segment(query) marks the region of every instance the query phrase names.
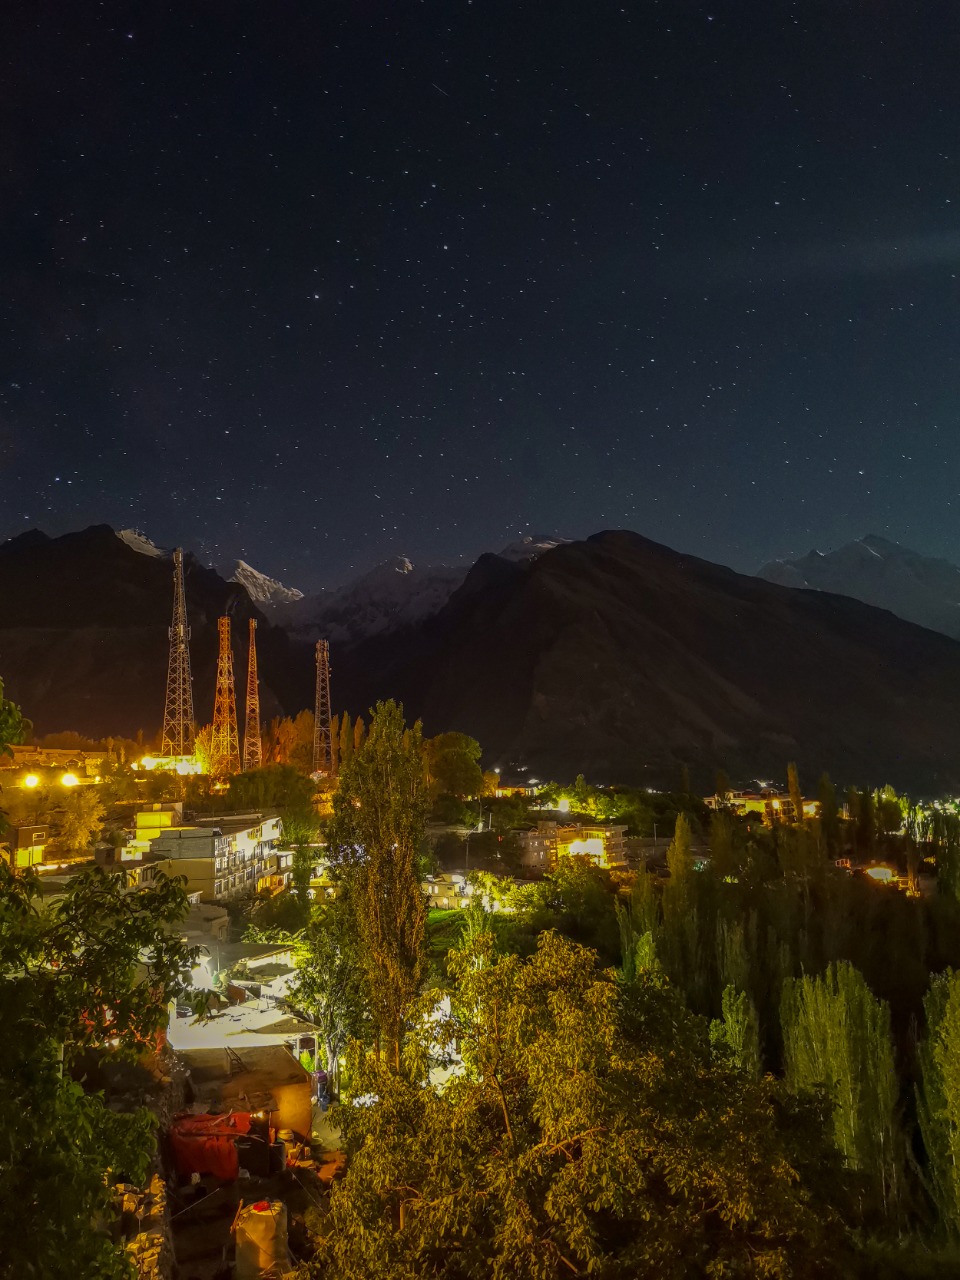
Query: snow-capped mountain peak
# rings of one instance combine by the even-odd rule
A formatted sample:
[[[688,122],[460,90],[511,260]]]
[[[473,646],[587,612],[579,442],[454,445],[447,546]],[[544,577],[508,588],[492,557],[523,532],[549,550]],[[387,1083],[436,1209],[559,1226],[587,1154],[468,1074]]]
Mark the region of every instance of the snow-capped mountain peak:
[[[295,588],[287,587],[257,570],[242,560],[237,560],[229,580],[243,586],[254,603],[260,606],[272,606],[292,603],[303,599],[303,593]]]
[[[535,534],[524,536],[515,541],[510,543],[498,553],[501,558],[516,562],[520,562],[534,559],[558,546],[566,544],[571,540],[554,535]]]
[[[926,556],[871,533],[824,554],[815,550],[803,557],[771,561],[758,571],[758,576],[783,586],[819,590],[850,596],[889,611],[907,620],[960,639],[960,568],[942,559]]]
[[[133,550],[139,553],[156,558],[165,557],[168,553],[154,544],[149,538],[138,530],[131,528],[117,531],[117,537]]]

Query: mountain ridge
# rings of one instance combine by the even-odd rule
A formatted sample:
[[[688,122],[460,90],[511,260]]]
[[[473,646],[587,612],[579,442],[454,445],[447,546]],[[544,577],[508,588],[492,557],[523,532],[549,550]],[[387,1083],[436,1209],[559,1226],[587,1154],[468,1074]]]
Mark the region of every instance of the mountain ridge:
[[[875,534],[868,535],[826,553],[814,550],[801,557],[769,561],[758,570],[757,576],[780,585],[807,590],[823,590],[849,596],[956,639],[960,639],[960,567],[942,558],[927,556]]]

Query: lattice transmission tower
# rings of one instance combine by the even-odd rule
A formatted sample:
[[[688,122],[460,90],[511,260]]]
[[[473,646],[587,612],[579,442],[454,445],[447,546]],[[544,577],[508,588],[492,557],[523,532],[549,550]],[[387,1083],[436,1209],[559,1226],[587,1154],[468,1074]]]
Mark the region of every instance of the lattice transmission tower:
[[[315,725],[313,751],[313,772],[327,777],[333,776],[333,758],[331,724],[329,646],[325,638],[316,643],[316,676]]]
[[[216,690],[211,743],[211,774],[217,778],[240,772],[239,740],[238,736],[230,618],[224,615],[218,619],[219,649]]]
[[[257,623],[252,617],[249,621],[249,651],[247,673],[245,724],[243,748],[243,771],[259,769],[262,764],[262,754],[259,693],[256,646],[255,636]]]
[[[195,730],[189,646],[190,632],[186,614],[182,549],[178,548],[173,554],[174,576],[174,597],[172,622],[168,633],[170,642],[164,716],[161,743],[161,757],[189,756],[193,753]]]

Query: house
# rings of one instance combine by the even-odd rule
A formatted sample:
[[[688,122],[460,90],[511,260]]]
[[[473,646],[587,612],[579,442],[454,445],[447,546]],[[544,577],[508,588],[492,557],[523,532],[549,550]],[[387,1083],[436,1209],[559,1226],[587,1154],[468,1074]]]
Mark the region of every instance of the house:
[[[772,826],[778,823],[792,823],[796,821],[793,801],[790,795],[772,788],[763,788],[755,791],[741,790],[732,791],[721,799],[715,795],[703,798],[707,807],[715,810],[725,807],[740,815],[755,814],[761,817],[765,825]],[[819,813],[819,804],[818,800],[802,799],[803,818],[817,817]]]
[[[606,824],[584,821],[565,823],[543,820],[533,829],[519,833],[521,848],[521,861],[524,866],[545,871],[554,869],[562,858],[570,856],[587,857],[599,867],[610,868],[623,866],[627,864],[626,825]]]
[[[0,848],[3,852],[3,858],[13,867],[18,869],[34,866],[42,863],[45,849],[50,837],[50,828],[47,824],[14,826],[10,828],[6,842]]]
[[[266,1113],[272,1128],[293,1130],[296,1134],[310,1136],[312,1124],[312,1081],[310,1075],[284,1045],[268,1044],[262,1046],[234,1048],[196,1048],[176,1050],[177,1057],[188,1073],[188,1090],[194,1102],[206,1111]]]

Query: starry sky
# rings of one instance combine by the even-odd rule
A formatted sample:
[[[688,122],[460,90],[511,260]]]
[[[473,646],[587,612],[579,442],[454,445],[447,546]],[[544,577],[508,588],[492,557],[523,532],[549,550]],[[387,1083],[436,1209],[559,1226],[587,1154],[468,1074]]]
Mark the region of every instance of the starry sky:
[[[870,531],[960,561],[960,29],[955,2],[596,0],[173,0],[156,4],[10,0],[0,43],[0,538],[37,526],[53,534],[99,522],[138,527],[163,546],[183,544],[217,565],[239,557],[305,591],[339,582],[393,554],[453,563],[531,532],[581,536],[620,526],[748,572],[770,557],[828,548]]]

